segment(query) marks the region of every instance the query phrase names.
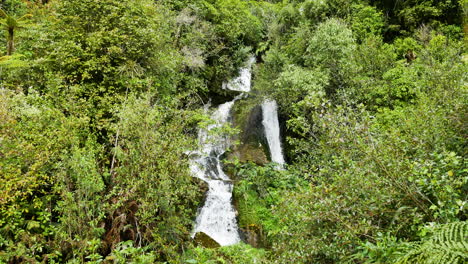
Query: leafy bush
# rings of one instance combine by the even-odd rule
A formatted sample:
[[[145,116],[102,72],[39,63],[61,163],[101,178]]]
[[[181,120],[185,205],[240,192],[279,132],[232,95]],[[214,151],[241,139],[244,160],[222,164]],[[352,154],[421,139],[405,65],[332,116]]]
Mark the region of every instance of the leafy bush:
[[[204,263],[208,264],[241,263],[269,263],[266,258],[266,252],[262,249],[258,249],[254,248],[247,244],[241,243],[235,245],[223,247],[215,249],[211,249],[198,247],[192,249],[186,252],[181,263],[188,264],[199,264]]]
[[[185,152],[194,146],[194,140],[185,133],[195,113],[177,109],[176,105],[166,104],[162,101],[157,101],[150,95],[141,98],[131,95],[119,114],[120,120],[115,126],[115,161],[110,180],[112,188],[106,196],[110,200],[107,231],[108,242],[111,247],[124,240],[134,240],[136,245],[148,245],[160,255],[159,260],[172,258],[178,255],[178,250],[185,246],[190,238],[190,232],[196,211],[203,194],[199,192],[199,186],[189,170],[189,160]],[[184,117],[182,123],[180,117]]]
[[[353,37],[352,32],[345,23],[337,19],[328,19],[328,20],[318,25],[308,42],[306,53],[304,54],[306,66],[317,68],[322,68],[330,73],[330,84],[327,88],[327,94],[333,94],[338,90],[343,88],[354,70],[350,59],[356,48],[355,41]]]
[[[115,263],[123,263],[148,264],[155,263],[157,256],[147,247],[136,247],[133,245],[133,241],[125,241],[116,245],[115,249],[111,253],[105,260],[112,261]]]
[[[55,245],[65,241],[59,238],[54,242],[49,241],[59,235],[61,228],[68,228],[72,237],[74,232],[82,234],[81,238],[89,238],[90,229],[98,224],[86,216],[95,214],[100,208],[94,208],[97,195],[103,188],[101,176],[95,169],[96,164],[95,155],[100,151],[94,147],[92,136],[87,135],[86,124],[88,120],[84,118],[68,117],[56,109],[42,96],[31,90],[29,95],[15,94],[3,89],[0,93],[1,99],[1,122],[2,148],[0,153],[2,197],[0,211],[0,224],[2,259],[6,260],[40,261],[42,256],[49,255],[50,259],[57,255]],[[73,200],[75,195],[86,198],[79,204],[69,203],[72,207],[64,209],[56,206],[58,201],[67,198]],[[74,216],[73,225],[67,226],[56,225],[57,219],[74,211],[79,215],[68,214],[69,218]],[[76,177],[77,170],[81,173],[87,178]],[[83,141],[89,143],[84,147],[79,146]],[[85,149],[88,154],[78,157]],[[84,209],[91,210],[87,212],[80,211]],[[91,186],[89,181],[95,181]],[[78,230],[75,225],[79,224]]]
[[[264,237],[260,239],[266,239],[273,234],[278,232],[281,228],[279,221],[279,217],[272,214],[271,209],[275,207],[281,200],[281,196],[284,190],[293,189],[302,184],[301,178],[284,170],[279,170],[275,164],[269,164],[263,167],[250,163],[245,164],[238,164],[234,172],[237,181],[233,192],[235,205],[239,213],[239,226],[245,229],[251,227],[257,228]]]
[[[350,20],[351,28],[357,40],[361,41],[371,36],[380,36],[383,28],[384,24],[383,14],[374,7],[360,4],[356,4],[351,7],[353,11],[348,20]]]

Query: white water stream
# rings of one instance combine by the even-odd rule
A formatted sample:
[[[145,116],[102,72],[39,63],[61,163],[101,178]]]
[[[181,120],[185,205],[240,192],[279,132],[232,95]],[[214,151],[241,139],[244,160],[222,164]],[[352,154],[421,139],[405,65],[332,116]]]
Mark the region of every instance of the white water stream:
[[[262,122],[265,130],[265,134],[268,143],[271,156],[271,161],[277,163],[281,166],[285,163],[282,151],[280,137],[280,131],[277,110],[277,104],[275,100],[266,99],[262,104],[263,121]]]
[[[225,246],[235,244],[241,241],[236,220],[236,212],[231,202],[233,185],[227,175],[223,172],[220,160],[220,158],[230,145],[229,137],[219,134],[212,134],[213,130],[221,128],[228,123],[231,115],[231,110],[235,102],[243,97],[243,93],[231,101],[220,105],[214,112],[211,117],[214,122],[205,129],[200,130],[199,135],[199,142],[200,148],[197,152],[196,158],[192,159],[191,170],[194,175],[208,183],[209,188],[204,206],[200,210],[196,220],[193,236],[198,232],[203,232],[218,242],[221,246]],[[245,92],[249,92],[251,87],[251,67],[256,58],[252,57],[248,62],[246,67],[240,70],[240,76],[229,82],[223,84],[223,89]]]
[[[209,188],[204,206],[201,209],[196,219],[196,223],[193,235],[199,232],[203,232],[208,235],[223,246],[230,245],[240,242],[240,238],[236,221],[236,213],[231,203],[232,191],[233,186],[229,178],[223,171],[221,166],[220,157],[226,150],[229,146],[229,138],[222,135],[210,134],[213,129],[220,128],[227,123],[229,118],[231,109],[237,98],[232,101],[220,105],[217,110],[213,113],[212,118],[215,123],[200,131],[199,136],[199,141],[201,148],[199,152],[199,157],[193,160],[191,166],[192,174],[208,183]]]

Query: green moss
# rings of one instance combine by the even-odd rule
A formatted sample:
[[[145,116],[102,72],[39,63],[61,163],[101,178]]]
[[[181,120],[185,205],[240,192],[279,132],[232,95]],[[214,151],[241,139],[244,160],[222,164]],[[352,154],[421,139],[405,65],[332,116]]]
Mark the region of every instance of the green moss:
[[[197,234],[196,232],[194,239],[197,245],[202,246],[208,248],[215,248],[220,247],[220,244],[217,242],[212,238],[210,236],[203,232],[198,232]]]
[[[242,162],[247,162],[251,161],[259,165],[264,165],[269,162],[269,152],[267,143],[264,137],[264,131],[262,123],[262,113],[258,98],[247,98],[235,104],[233,110],[233,123],[241,132],[234,138],[239,141],[239,144],[234,147],[232,151],[228,156],[228,160],[232,161],[236,159]]]

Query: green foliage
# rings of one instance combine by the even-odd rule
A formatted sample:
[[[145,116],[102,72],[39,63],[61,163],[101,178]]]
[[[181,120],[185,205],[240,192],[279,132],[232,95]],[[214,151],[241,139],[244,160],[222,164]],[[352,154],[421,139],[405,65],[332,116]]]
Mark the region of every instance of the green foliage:
[[[462,26],[466,35],[466,1],[394,1],[328,0],[254,1],[232,0],[161,1],[141,0],[28,1],[4,0],[0,5],[7,56],[0,57],[0,256],[1,263],[101,263],[461,263],[466,262],[466,220],[467,210],[466,129],[467,75],[466,42],[462,41]],[[214,249],[195,247],[189,237],[196,211],[202,200],[204,185],[190,175],[188,151],[196,148],[196,129],[211,122],[198,110],[209,99],[227,95],[220,84],[233,76],[252,53],[258,54],[250,100],[237,106],[242,114],[266,97],[278,101],[287,164],[281,171],[276,165],[233,164],[235,204],[241,229],[257,232],[264,250],[242,244]],[[236,134],[237,130],[223,126],[217,133]]]
[[[353,70],[350,59],[356,47],[352,32],[342,21],[335,19],[330,19],[320,24],[319,24],[308,41],[306,53],[304,54],[306,66],[317,68],[321,68],[330,72],[330,85],[327,90],[327,94],[333,94],[339,89],[346,85],[349,76]]]
[[[361,41],[371,36],[380,36],[383,28],[384,24],[383,14],[374,7],[360,4],[352,5],[353,12],[350,19],[351,28],[357,40]]]
[[[468,183],[467,171],[463,167],[464,159],[458,156],[454,152],[437,154],[431,153],[431,159],[423,162],[420,160],[415,161],[413,165],[414,174],[407,179],[411,182],[415,182],[421,193],[425,194],[433,203],[429,208],[432,212],[433,218],[441,222],[447,222],[456,221],[462,215],[466,213],[467,208],[465,208],[466,200],[462,193]]]
[[[370,94],[365,95],[370,106],[375,106],[379,108],[385,107],[392,108],[399,106],[402,106],[407,103],[414,103],[420,92],[422,86],[418,81],[418,77],[416,71],[401,64],[399,64],[394,68],[389,70],[382,75],[383,82],[380,86],[374,87],[375,88],[368,93]]]
[[[274,90],[271,94],[278,102],[281,105],[282,111],[291,114],[299,115],[302,109],[300,108],[310,108],[317,107],[321,104],[323,99],[325,96],[324,88],[328,83],[328,78],[327,74],[322,72],[319,70],[311,70],[292,65],[290,65],[283,71],[274,83]]]
[[[169,47],[169,33],[165,28],[166,24],[160,23],[164,19],[161,12],[147,1],[139,1],[134,3],[108,0],[110,1],[60,1],[57,7],[59,21],[56,25],[51,37],[57,40],[52,45],[52,50],[49,56],[51,65],[62,82],[58,93],[68,92],[63,87],[76,87],[72,91],[73,95],[83,100],[78,100],[89,116],[96,119],[95,124],[98,129],[106,128],[111,120],[109,116],[112,110],[112,105],[120,103],[126,91],[139,92],[150,90],[165,94],[175,89],[173,75],[167,74],[177,70],[178,55]]]
[[[358,247],[358,251],[349,258],[349,263],[359,262],[362,263],[393,263],[395,256],[403,247],[397,240],[398,239],[394,236],[387,234],[378,233],[374,243],[369,241],[367,241]]]
[[[207,11],[206,18],[214,23],[216,32],[229,43],[237,42],[239,40],[251,45],[259,41],[261,30],[261,23],[257,17],[253,16],[249,9],[248,2],[236,0],[224,0],[220,1],[203,1]]]
[[[241,243],[234,245],[220,248],[216,249],[212,249],[197,247],[190,250],[186,252],[181,263],[192,264],[199,264],[204,263],[209,264],[240,263],[269,263],[266,258],[266,254],[265,250],[261,249],[256,249],[247,244]]]
[[[309,66],[320,66],[331,69],[338,66],[342,62],[350,56],[355,47],[352,33],[342,21],[335,19],[330,19],[325,22],[319,24],[312,37],[308,43],[306,64]]]
[[[319,21],[323,20],[326,16],[326,12],[329,7],[328,2],[329,1],[316,1],[311,0],[307,1],[304,1],[301,6],[303,15],[309,20],[314,21]]]
[[[395,263],[401,264],[412,263],[449,263],[453,264],[464,263],[468,260],[468,245],[466,238],[468,235],[468,222],[455,222],[434,228],[434,234],[420,243],[410,243],[406,245],[407,247],[403,255],[397,259]]]
[[[455,0],[445,1],[436,1],[432,0],[418,1],[411,0],[409,1],[400,1],[396,2],[390,1],[375,1],[375,5],[382,9],[385,13],[389,14],[387,34],[398,35],[396,34],[409,35],[413,32],[422,24],[437,24],[439,21],[445,24],[450,24],[461,25],[462,16],[462,12],[459,1]]]
[[[282,193],[281,197],[288,197],[273,208],[273,216],[282,219],[280,232],[271,238],[273,249],[281,263],[292,261],[297,251],[302,260],[298,263],[306,263],[311,261],[324,262],[339,262],[341,256],[349,255],[362,238],[371,238],[386,230],[393,230],[394,234],[403,237],[412,237],[417,227],[424,219],[447,222],[455,220],[463,214],[466,197],[462,198],[466,184],[466,174],[459,165],[463,163],[460,157],[455,157],[451,154],[441,154],[443,162],[436,156],[427,156],[410,142],[416,134],[404,136],[405,130],[415,130],[419,126],[410,121],[395,134],[381,134],[372,128],[373,119],[362,110],[357,111],[347,108],[325,109],[313,119],[315,132],[304,140],[290,139],[296,153],[301,153],[296,162],[298,172],[304,173],[304,177],[311,182],[310,186]],[[425,174],[421,159],[435,167],[429,169],[431,176]],[[423,140],[424,134],[419,133],[419,140],[431,144],[432,137]],[[414,113],[413,120],[424,118],[433,118]],[[441,210],[437,205],[443,200]]]
[[[111,206],[114,210],[127,204],[135,202],[138,208],[135,215],[131,212],[125,212],[128,218],[132,217],[135,219],[128,222],[135,233],[129,237],[140,244],[149,245],[164,258],[171,258],[177,256],[177,250],[184,246],[189,238],[192,221],[194,215],[202,194],[198,192],[199,188],[189,171],[189,161],[184,152],[192,148],[194,143],[191,138],[184,134],[193,117],[193,112],[178,110],[176,105],[166,104],[162,101],[156,100],[150,95],[141,98],[131,95],[119,113],[120,121],[115,124],[116,135],[114,152],[115,158],[120,163],[112,174],[110,180],[113,184],[113,188],[107,196],[113,201]],[[113,228],[117,228],[117,233],[126,227],[123,219],[115,218]],[[121,226],[118,221],[123,221]]]
[[[21,59],[22,55],[14,54],[16,55],[10,56],[6,56],[0,57],[0,67],[5,68],[9,68],[7,69],[26,67],[28,63],[22,60]]]
[[[7,12],[7,13],[11,13],[17,15],[21,15],[25,13],[26,13],[27,7],[26,3],[20,0],[5,0],[0,4],[0,8]]]
[[[280,197],[288,197],[276,201],[274,207],[260,207],[255,209],[259,211],[267,209],[271,219],[276,219],[275,230],[268,238],[277,263],[346,262],[346,257],[357,251],[370,259],[369,264],[378,259],[382,263],[387,263],[400,248],[397,239],[414,239],[424,221],[450,222],[462,218],[466,209],[466,173],[463,168],[464,161],[461,141],[456,140],[463,134],[460,125],[465,89],[461,83],[455,82],[453,86],[447,86],[450,80],[464,79],[461,69],[465,67],[454,54],[458,44],[433,40],[434,47],[440,45],[441,49],[419,46],[421,56],[410,65],[396,61],[395,47],[371,36],[358,46],[354,62],[359,70],[350,83],[351,87],[339,93],[340,100],[318,96],[305,100],[309,87],[317,87],[311,90],[323,89],[324,84],[316,85],[324,74],[313,73],[281,61],[281,69],[268,65],[262,70],[277,70],[275,87],[282,111],[288,118],[288,156],[293,159],[294,166],[289,167],[291,171],[308,180],[311,184],[295,189],[281,191]],[[444,72],[443,77],[439,77],[437,83],[430,75]],[[248,192],[248,200],[260,199]],[[363,101],[366,105],[355,106],[354,101]],[[342,100],[351,104],[339,105]],[[448,121],[446,115],[455,115]],[[450,149],[462,151],[454,154]],[[265,60],[269,64],[278,61]],[[443,53],[438,61],[433,60]],[[248,205],[254,202],[244,202]]]
[[[25,27],[25,20],[31,17],[33,15],[29,14],[24,15],[21,17],[16,19],[16,18],[12,16],[7,14],[4,10],[0,9],[0,16],[1,18],[0,23],[5,31],[7,43],[6,54],[7,56],[11,56],[13,54],[14,50],[14,38],[16,31],[20,29]]]
[[[52,244],[48,242],[50,238],[54,237],[60,228],[51,221],[60,215],[55,206],[56,199],[68,197],[72,193],[62,192],[61,185],[62,181],[69,181],[72,186],[76,183],[70,173],[77,164],[70,160],[74,152],[80,151],[80,141],[87,137],[85,126],[87,120],[74,117],[67,117],[55,108],[43,97],[32,91],[28,96],[1,90],[2,106],[1,123],[2,145],[0,163],[2,168],[1,183],[1,219],[0,223],[2,242],[2,250],[7,248],[2,257],[7,259],[17,257],[26,260],[39,260],[41,255],[48,254],[54,255]],[[80,231],[87,232],[86,223],[81,222],[86,225],[79,226]],[[81,195],[94,195],[85,189]],[[92,160],[88,160],[88,165],[82,164],[93,168]],[[69,191],[78,189],[82,186],[70,187]],[[80,218],[76,217],[73,223],[79,223]]]
[[[151,249],[148,247],[143,248],[141,247],[136,247],[133,245],[133,241],[127,241],[119,243],[116,247],[107,258],[105,259],[114,263],[120,263],[151,264],[156,262],[157,256],[152,252],[147,252]]]
[[[371,36],[363,41],[358,47],[355,53],[355,63],[359,66],[357,74],[353,76],[352,82],[354,87],[343,92],[348,100],[354,100],[360,102],[367,100],[366,104],[370,106],[375,103],[377,89],[383,89],[377,85],[381,84],[385,88],[382,75],[397,65],[396,58],[395,47],[392,45],[382,41],[381,37],[377,37]],[[387,96],[386,94],[382,94],[381,97]]]
[[[408,37],[404,38],[402,38],[396,39],[394,44],[397,50],[397,54],[398,54],[400,58],[404,58],[407,53],[411,52],[415,52],[417,53],[421,48],[421,47],[418,42],[415,39]]]
[[[237,69],[245,62],[251,51],[263,38],[266,25],[262,23],[259,18],[252,13],[256,7],[255,1],[225,0],[210,0],[208,1],[202,1],[201,10],[201,16],[205,18],[212,26],[213,36],[210,45],[206,48],[209,52],[208,61],[213,63],[208,68],[207,73],[209,74],[208,78],[212,80],[215,87],[211,89],[218,93],[224,93],[220,90],[222,81],[238,75]]]
[[[468,258],[467,254],[466,233],[468,231],[466,222],[454,222],[449,224],[437,225],[430,225],[422,227],[420,235],[422,237],[421,241],[407,242],[397,241],[396,237],[382,235],[377,238],[375,244],[368,241],[360,247],[359,252],[352,256],[349,263],[355,263],[352,261],[363,261],[363,263],[422,263],[464,263]]]
[[[238,180],[233,191],[237,208],[239,212],[239,224],[241,228],[246,228],[253,226],[260,228],[267,237],[279,231],[281,227],[278,223],[279,217],[275,216],[271,213],[271,209],[281,201],[281,195],[283,190],[294,188],[303,183],[301,179],[292,174],[287,171],[281,170],[274,164],[269,164],[263,167],[250,163],[245,164],[237,164],[234,174]]]
[[[70,151],[69,159],[61,163],[67,170],[56,175],[57,179],[61,184],[57,187],[61,194],[60,201],[57,201],[57,206],[54,210],[59,214],[58,241],[65,243],[73,243],[73,256],[76,258],[82,258],[88,254],[95,253],[99,247],[100,243],[99,237],[103,236],[104,230],[101,225],[104,218],[103,204],[102,201],[103,197],[102,193],[105,188],[103,176],[98,169],[98,158],[101,153],[98,145],[94,139],[89,138],[84,142],[84,146],[80,148],[74,146]],[[90,248],[89,241],[94,241],[95,248]]]

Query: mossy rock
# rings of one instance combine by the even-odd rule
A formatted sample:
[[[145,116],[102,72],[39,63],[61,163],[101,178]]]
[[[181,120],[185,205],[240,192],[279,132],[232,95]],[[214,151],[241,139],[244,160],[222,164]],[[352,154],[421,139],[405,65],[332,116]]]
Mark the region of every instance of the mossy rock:
[[[268,144],[264,135],[264,128],[262,122],[263,118],[262,113],[262,109],[260,105],[250,105],[249,102],[242,102],[234,106],[233,122],[236,127],[240,128],[240,132],[236,139],[240,141],[240,144],[234,147],[231,152],[227,156],[228,161],[236,159],[242,162],[253,162],[259,165],[266,165],[269,161],[269,153]]]
[[[195,235],[194,240],[198,246],[201,246],[207,248],[217,248],[221,245],[212,238],[210,236],[203,232],[197,232]]]
[[[260,143],[256,146],[252,144],[242,144],[236,147],[233,152],[229,153],[228,157],[227,155],[228,160],[238,159],[241,162],[248,162],[250,161],[255,163],[259,165],[264,165],[268,163],[269,161],[263,149],[264,148]]]

